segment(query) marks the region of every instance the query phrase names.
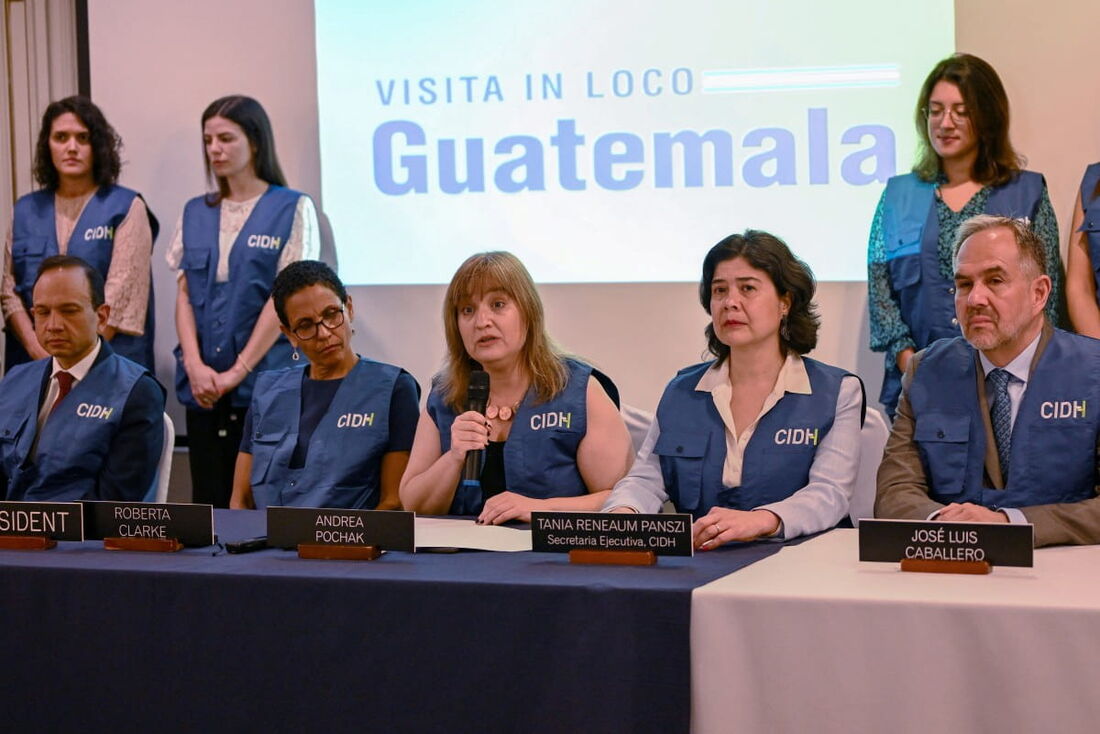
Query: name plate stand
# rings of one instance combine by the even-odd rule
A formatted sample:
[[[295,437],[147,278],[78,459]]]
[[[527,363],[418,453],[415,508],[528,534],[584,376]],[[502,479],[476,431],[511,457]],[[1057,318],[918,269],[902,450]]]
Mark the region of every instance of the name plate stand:
[[[109,537],[104,539],[104,549],[109,550],[139,551],[150,552],[176,552],[182,550],[184,546],[177,538],[154,538],[132,537]]]
[[[297,547],[298,557],[304,559],[329,560],[362,560],[371,561],[381,557],[383,551],[379,546],[373,545],[359,546],[345,545],[310,544],[300,543]]]
[[[592,512],[532,512],[532,549],[537,552],[567,553],[570,564],[587,565],[609,565],[654,566],[659,555],[692,556],[694,552],[691,531],[691,516],[686,514],[619,514]]]
[[[571,549],[568,554],[570,564],[591,565],[614,565],[647,566],[657,565],[657,554],[650,550],[643,551],[631,550],[609,550]]]
[[[104,550],[152,552],[177,552],[186,547],[202,547],[214,544],[212,504],[192,504],[97,501],[84,501],[84,535],[90,539],[102,539]]]
[[[989,574],[994,566],[1032,567],[1033,563],[1033,527],[1029,524],[975,523],[866,519],[859,523],[859,561],[899,562],[902,572],[946,573],[977,575]]]
[[[84,541],[82,514],[82,507],[79,503],[61,502],[32,502],[8,501],[0,503],[0,549],[13,550],[47,550],[56,547],[57,540]]]
[[[904,572],[945,573],[979,575],[990,574],[993,565],[986,561],[962,561],[907,559],[901,559],[900,564],[900,570]]]
[[[0,549],[9,550],[48,550],[56,547],[57,543],[54,539],[45,536],[23,535],[0,535]]]
[[[267,507],[267,535],[269,547],[296,549],[299,558],[322,560],[375,560],[383,555],[383,549],[415,552],[414,527],[415,516],[413,512],[281,507]]]

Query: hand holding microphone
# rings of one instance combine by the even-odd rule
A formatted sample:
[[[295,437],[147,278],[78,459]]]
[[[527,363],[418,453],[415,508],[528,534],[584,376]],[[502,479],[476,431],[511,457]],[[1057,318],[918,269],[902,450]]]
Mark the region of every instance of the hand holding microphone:
[[[462,481],[463,485],[476,485],[480,487],[480,477],[482,453],[488,443],[489,431],[484,414],[487,406],[489,393],[489,376],[486,372],[478,370],[471,373],[467,394],[466,412],[457,417],[452,425],[452,441],[451,450],[465,453]]]

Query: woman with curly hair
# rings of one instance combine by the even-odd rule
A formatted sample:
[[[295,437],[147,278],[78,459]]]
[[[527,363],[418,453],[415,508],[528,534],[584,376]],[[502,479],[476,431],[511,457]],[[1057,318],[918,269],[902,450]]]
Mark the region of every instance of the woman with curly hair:
[[[40,263],[49,256],[65,254],[81,258],[97,270],[105,280],[105,296],[111,313],[101,332],[114,351],[153,370],[154,319],[150,261],[158,224],[139,193],[116,184],[119,175],[121,140],[97,106],[85,97],[74,96],[50,103],[44,113],[35,151],[34,176],[41,189],[20,198],[15,204],[0,299],[4,318],[8,325],[7,366],[48,356],[36,338],[30,317],[31,291]]]
[[[696,518],[693,531],[696,548],[708,550],[729,542],[766,538],[789,539],[833,527],[846,517],[859,463],[860,433],[865,402],[859,377],[804,356],[816,346],[819,321],[813,301],[815,283],[811,271],[780,240],[767,232],[748,230],[721,240],[705,256],[699,290],[701,303],[712,319],[705,332],[713,360],[680,370],[666,388],[658,406],[656,418],[636,458],[631,472],[617,483],[603,508],[607,511],[657,513],[667,499]]]

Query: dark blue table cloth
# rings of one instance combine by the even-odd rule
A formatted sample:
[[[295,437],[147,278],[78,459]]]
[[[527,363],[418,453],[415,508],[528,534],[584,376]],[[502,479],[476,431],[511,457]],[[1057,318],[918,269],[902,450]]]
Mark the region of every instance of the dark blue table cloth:
[[[689,558],[662,558],[656,567],[573,566],[565,555],[532,553],[390,553],[373,562],[312,561],[275,549],[240,556],[193,548],[173,554],[104,551],[99,542],[64,543],[46,552],[0,551],[0,655],[2,660],[0,728],[6,731],[116,731],[643,732],[687,731],[690,718],[690,590],[776,552],[781,545],[764,543],[721,549]],[[264,534],[263,512],[218,510],[214,528],[223,542]]]

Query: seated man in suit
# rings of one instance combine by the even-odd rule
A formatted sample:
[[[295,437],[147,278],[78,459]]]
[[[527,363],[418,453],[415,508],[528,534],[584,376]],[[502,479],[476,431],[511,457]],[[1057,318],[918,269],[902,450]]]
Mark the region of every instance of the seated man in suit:
[[[1100,435],[1100,342],[1052,328],[1045,320],[1043,310],[1052,289],[1042,245],[1024,221],[983,215],[964,221],[957,233],[955,262],[955,313],[964,336],[937,341],[910,361],[894,426],[878,473],[875,517],[955,521],[1033,523],[1035,545],[1100,543],[1100,500],[1097,496],[1098,442]]]
[[[145,368],[114,353],[98,333],[107,323],[110,308],[104,302],[104,281],[98,272],[78,257],[56,256],[43,260],[33,290],[33,315],[37,339],[52,357],[17,366],[0,382],[0,497],[9,500],[47,501],[102,500],[134,501],[143,499],[155,476],[163,444],[164,390]]]

